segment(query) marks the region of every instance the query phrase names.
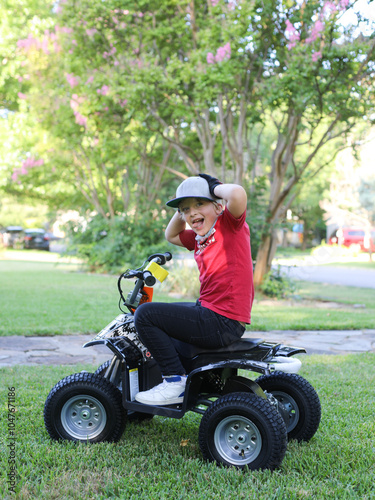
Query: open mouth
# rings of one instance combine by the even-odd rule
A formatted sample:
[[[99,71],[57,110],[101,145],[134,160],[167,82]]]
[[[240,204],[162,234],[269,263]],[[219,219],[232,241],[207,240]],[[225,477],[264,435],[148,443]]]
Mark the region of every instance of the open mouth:
[[[202,218],[197,218],[192,221],[191,225],[194,230],[198,230],[202,228],[204,223],[204,219]]]

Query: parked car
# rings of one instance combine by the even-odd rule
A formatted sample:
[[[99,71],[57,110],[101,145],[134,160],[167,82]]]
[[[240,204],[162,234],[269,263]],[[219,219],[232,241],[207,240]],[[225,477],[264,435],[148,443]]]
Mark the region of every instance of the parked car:
[[[22,226],[8,226],[1,230],[2,244],[3,242],[4,247],[9,248],[22,248],[23,236],[24,232]]]
[[[34,228],[36,229],[25,229],[24,234],[24,249],[40,249],[50,251],[50,236],[46,233],[44,229]]]
[[[371,251],[375,253],[375,229],[371,229],[370,233],[366,235],[366,230],[362,228],[354,227],[345,227],[337,230],[329,239],[329,244],[338,244],[343,246],[348,247],[355,245],[359,246],[362,251],[368,252],[371,244]]]

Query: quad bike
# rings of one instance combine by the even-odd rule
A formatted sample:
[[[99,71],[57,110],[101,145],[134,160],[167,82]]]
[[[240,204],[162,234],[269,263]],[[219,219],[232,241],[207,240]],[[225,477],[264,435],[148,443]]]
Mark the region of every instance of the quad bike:
[[[150,255],[141,267],[135,270],[128,270],[119,277],[120,308],[123,312],[83,347],[104,344],[112,351],[113,357],[97,369],[95,373],[82,372],[65,377],[52,388],[45,403],[44,418],[46,428],[51,438],[94,443],[104,441],[115,442],[120,439],[127,421],[151,419],[155,415],[180,419],[190,410],[202,415],[199,431],[199,444],[204,458],[222,465],[251,469],[274,469],[280,465],[285,454],[288,440],[309,441],[319,427],[321,412],[319,397],[310,383],[297,374],[302,363],[292,355],[307,352],[302,348],[297,348],[252,338],[244,338],[228,346],[216,349],[204,349],[176,340],[174,344],[188,375],[183,402],[177,405],[163,406],[150,406],[135,401],[135,394],[147,390],[162,382],[160,369],[145,345],[140,340],[134,327],[134,312],[138,305],[152,300],[153,285],[164,280],[168,273],[162,266],[173,257],[170,253]],[[123,279],[136,279],[134,288],[125,299],[121,285]],[[262,375],[253,381],[253,373]],[[122,305],[126,306],[128,312],[123,311]]]

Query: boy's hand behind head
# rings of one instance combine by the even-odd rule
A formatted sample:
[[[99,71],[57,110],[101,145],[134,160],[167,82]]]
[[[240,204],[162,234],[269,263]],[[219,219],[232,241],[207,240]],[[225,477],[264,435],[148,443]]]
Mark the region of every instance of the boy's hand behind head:
[[[219,198],[215,195],[214,190],[217,186],[223,184],[218,179],[211,176],[207,174],[199,174],[199,178],[200,177],[206,180],[209,186],[209,191],[212,196],[216,198]]]

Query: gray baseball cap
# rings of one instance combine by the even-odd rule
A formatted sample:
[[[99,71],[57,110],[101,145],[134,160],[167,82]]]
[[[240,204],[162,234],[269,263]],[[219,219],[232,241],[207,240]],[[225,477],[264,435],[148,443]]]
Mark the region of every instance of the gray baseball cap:
[[[177,209],[179,205],[182,200],[188,198],[199,198],[206,199],[210,201],[217,201],[217,199],[210,194],[209,190],[209,186],[206,180],[201,177],[189,177],[180,184],[177,189],[175,198],[168,201],[166,205]]]

